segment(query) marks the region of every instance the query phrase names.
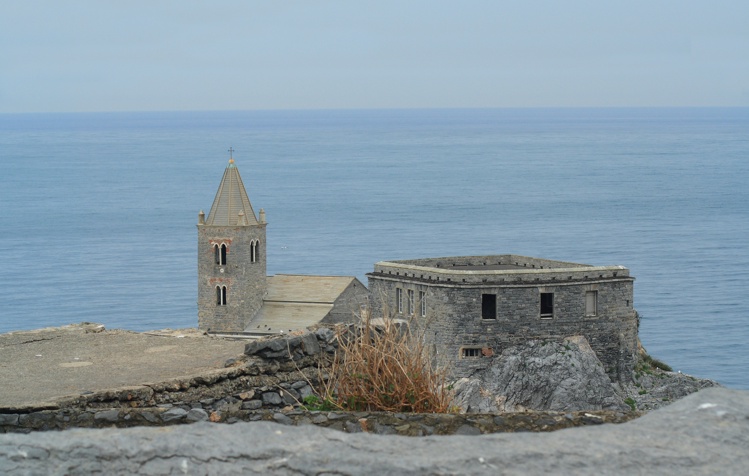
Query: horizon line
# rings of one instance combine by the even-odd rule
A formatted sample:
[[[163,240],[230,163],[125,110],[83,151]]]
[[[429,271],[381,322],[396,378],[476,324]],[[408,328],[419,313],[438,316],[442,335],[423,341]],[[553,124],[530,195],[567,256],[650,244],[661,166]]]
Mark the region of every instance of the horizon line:
[[[660,110],[735,109],[749,109],[749,105],[745,106],[724,106],[714,105],[710,106],[688,105],[684,106],[509,106],[475,107],[471,106],[459,107],[388,107],[334,108],[291,108],[219,109],[184,109],[142,110],[138,109],[124,110],[48,111],[18,111],[12,112],[0,111],[0,115],[18,115],[93,114],[129,114],[168,113],[226,113],[249,112],[342,112],[369,111],[480,111],[503,110],[638,110]]]

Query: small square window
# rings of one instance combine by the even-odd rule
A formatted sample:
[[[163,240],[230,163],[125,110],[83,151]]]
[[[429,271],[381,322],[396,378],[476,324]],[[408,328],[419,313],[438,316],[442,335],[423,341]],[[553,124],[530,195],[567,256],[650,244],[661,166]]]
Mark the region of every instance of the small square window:
[[[480,348],[476,348],[472,347],[468,348],[465,347],[461,349],[461,357],[464,358],[480,358],[482,355],[482,349]]]

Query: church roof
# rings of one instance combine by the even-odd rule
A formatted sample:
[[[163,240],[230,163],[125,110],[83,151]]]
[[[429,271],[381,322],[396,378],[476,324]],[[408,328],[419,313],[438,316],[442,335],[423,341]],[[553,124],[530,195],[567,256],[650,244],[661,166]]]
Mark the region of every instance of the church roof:
[[[268,287],[264,301],[329,304],[333,304],[338,297],[342,294],[355,278],[351,276],[324,276],[278,274],[267,278]]]
[[[281,274],[267,277],[268,288],[262,307],[258,313],[248,325],[245,331],[255,334],[276,334],[305,328],[321,322],[334,307],[334,303],[356,278],[349,276],[328,276],[286,275]]]
[[[204,225],[213,226],[228,226],[257,225],[258,222],[238,170],[234,163],[232,158],[225,170],[224,174],[208,216]],[[245,217],[240,218],[241,214]]]

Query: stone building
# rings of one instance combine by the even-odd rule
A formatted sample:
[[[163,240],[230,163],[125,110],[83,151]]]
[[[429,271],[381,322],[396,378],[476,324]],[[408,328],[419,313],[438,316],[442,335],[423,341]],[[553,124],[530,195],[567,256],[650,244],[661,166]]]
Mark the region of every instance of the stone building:
[[[630,378],[637,349],[637,315],[633,307],[633,278],[626,267],[618,266],[596,266],[511,255],[419,259],[376,263],[373,272],[367,274],[373,299],[374,314],[382,313],[407,319],[411,318],[425,330],[425,336],[443,361],[447,362],[454,375],[465,375],[475,369],[485,368],[492,355],[528,339],[560,340],[566,336],[583,335],[588,340],[610,377],[617,380]]]
[[[332,323],[351,321],[367,301],[368,292],[365,286],[354,277],[336,276],[266,275],[266,219],[264,209],[256,216],[237,168],[232,157],[226,168],[208,216],[201,211],[198,217],[198,328],[215,333],[241,333],[252,336],[284,333],[304,328],[321,322]]]

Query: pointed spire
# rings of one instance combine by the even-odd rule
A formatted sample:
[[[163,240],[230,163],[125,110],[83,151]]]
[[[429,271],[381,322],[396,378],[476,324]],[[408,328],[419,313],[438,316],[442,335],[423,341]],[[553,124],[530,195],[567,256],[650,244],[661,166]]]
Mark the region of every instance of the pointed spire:
[[[258,224],[255,214],[237,168],[232,157],[225,171],[209,214],[204,223],[209,226],[245,226]]]

